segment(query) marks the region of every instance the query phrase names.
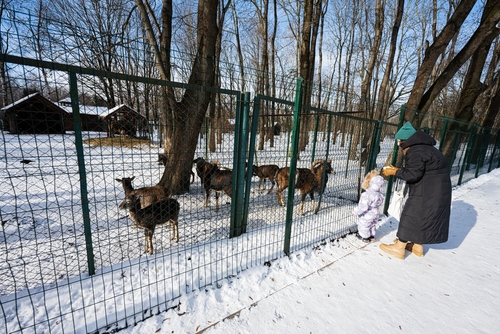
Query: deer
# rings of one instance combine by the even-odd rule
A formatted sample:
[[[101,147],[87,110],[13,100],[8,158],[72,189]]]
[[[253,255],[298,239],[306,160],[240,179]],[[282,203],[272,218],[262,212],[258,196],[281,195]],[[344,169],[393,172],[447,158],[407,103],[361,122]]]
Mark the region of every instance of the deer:
[[[276,165],[272,164],[268,165],[262,165],[258,167],[259,166],[253,165],[252,168],[252,174],[259,177],[259,185],[258,190],[262,189],[261,188],[261,183],[265,183],[264,184],[263,190],[266,190],[266,180],[270,181],[272,185],[268,192],[269,193],[271,192],[275,185],[275,177],[279,169],[280,168]]]
[[[199,176],[206,194],[205,207],[207,207],[209,202],[209,198],[211,190],[215,190],[216,204],[216,211],[218,211],[219,207],[218,203],[219,193],[224,191],[230,198],[232,195],[232,170],[228,169],[220,169],[218,164],[205,161],[203,158],[199,157],[193,161],[196,165],[197,174]]]
[[[141,207],[146,207],[154,203],[171,197],[170,193],[164,186],[158,185],[153,186],[134,189],[131,182],[135,179],[135,175],[131,177],[125,177],[121,179],[117,178],[116,181],[122,184],[126,197],[135,194],[140,201]],[[118,206],[121,207],[124,202],[123,202]],[[134,225],[131,227],[135,227]]]
[[[126,196],[125,200],[120,205],[120,209],[128,209],[130,217],[137,227],[144,229],[145,241],[145,253],[153,254],[153,247],[152,238],[156,225],[166,224],[172,228],[172,240],[179,241],[178,226],[178,220],[180,208],[180,204],[176,199],[170,198],[165,199],[155,202],[148,206],[142,208],[140,198],[135,192]]]
[[[306,197],[309,193],[311,200],[314,213],[316,214],[319,208],[315,205],[314,196],[314,192],[321,194],[323,193],[328,181],[328,174],[335,174],[331,165],[331,160],[318,159],[311,163],[311,169],[303,168],[297,168],[295,185],[295,189],[299,189],[301,194],[300,214],[303,215],[303,209]],[[283,206],[285,205],[282,195],[283,190],[288,187],[289,179],[289,167],[283,167],[285,168],[280,168],[276,174],[276,178],[278,187],[277,191],[278,203]],[[323,180],[323,171],[325,171],[325,177]]]

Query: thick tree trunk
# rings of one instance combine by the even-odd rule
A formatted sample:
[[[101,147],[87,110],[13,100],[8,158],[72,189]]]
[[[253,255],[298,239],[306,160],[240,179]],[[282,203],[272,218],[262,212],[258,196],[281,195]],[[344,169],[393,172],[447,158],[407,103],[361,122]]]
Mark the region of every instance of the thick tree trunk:
[[[165,166],[165,170],[159,184],[169,189],[172,194],[179,194],[189,191],[189,182],[197,139],[209,105],[213,95],[207,90],[186,90],[180,102],[176,102],[172,89],[166,87],[163,99],[164,103],[163,123],[165,139],[164,151],[167,156],[168,160]],[[193,63],[188,84],[197,86],[212,87],[214,83],[214,74],[217,36],[219,32],[217,24],[217,16],[218,0],[199,0],[198,7],[197,36],[197,53]],[[141,0],[136,0],[146,30],[148,34],[148,40],[155,54],[157,67],[163,80],[170,80],[170,47],[172,27],[172,0],[163,0],[161,23],[162,29],[158,44],[145,3]]]
[[[499,113],[500,109],[500,78],[497,78],[497,82],[494,86],[495,90],[492,90],[492,96],[490,100],[489,107],[487,110],[487,112],[484,117],[482,123],[483,126],[492,128],[495,124],[495,120],[497,117]]]
[[[416,112],[420,106],[422,98],[428,85],[429,79],[436,62],[446,48],[453,37],[460,28],[474,6],[477,0],[465,0],[460,2],[455,11],[433,43],[425,50],[425,55],[421,65],[419,66],[412,90],[406,106],[407,111],[405,115],[406,120],[414,121],[418,114]],[[421,124],[415,124],[417,127]]]
[[[467,125],[474,117],[474,106],[480,94],[486,90],[487,86],[481,82],[481,75],[494,38],[498,36],[500,29],[496,28],[496,23],[500,18],[500,7],[495,0],[489,0],[484,9],[480,25],[473,37],[476,36],[476,40],[468,43],[464,48],[447,67],[446,72],[451,68],[449,75],[454,75],[458,68],[460,61],[456,59],[465,59],[465,55],[461,58],[459,56],[462,51],[473,48],[470,44],[478,44],[474,48],[474,52],[464,82],[464,86],[462,90],[457,108],[458,112],[453,116],[465,123],[452,123],[449,129],[452,132],[463,132],[467,131]],[[430,100],[439,88],[434,88],[445,80],[442,75],[423,97],[421,104],[424,108],[430,104],[425,99]],[[443,152],[451,165],[452,163],[453,139],[450,137],[444,145]],[[453,65],[455,61],[457,64]]]

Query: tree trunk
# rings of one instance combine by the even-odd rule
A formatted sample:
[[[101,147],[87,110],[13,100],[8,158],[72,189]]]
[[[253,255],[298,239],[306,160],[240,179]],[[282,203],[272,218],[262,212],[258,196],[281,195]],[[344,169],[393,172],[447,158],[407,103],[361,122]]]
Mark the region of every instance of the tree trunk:
[[[371,111],[371,98],[370,89],[374,71],[380,51],[380,47],[382,38],[384,23],[384,4],[382,0],[376,0],[375,11],[375,17],[374,36],[371,48],[370,49],[369,59],[361,85],[361,101],[360,110],[363,111],[366,118],[372,118],[373,115]]]
[[[371,91],[371,85],[375,68],[380,50],[384,24],[384,13],[385,9],[384,6],[385,2],[381,0],[376,0],[375,9],[375,24],[374,28],[375,32],[371,48],[370,49],[369,60],[365,71],[363,80],[361,84],[360,111],[362,111],[365,118],[373,119],[373,114],[371,100],[372,100]],[[353,140],[353,144],[359,144],[359,147],[353,145],[349,159],[352,160],[360,156],[362,151],[367,148],[367,145],[370,140],[371,133],[367,131],[356,131]],[[366,127],[362,124],[360,128]]]
[[[374,119],[385,119],[387,116],[391,99],[394,94],[391,90],[389,84],[393,66],[394,62],[395,55],[397,47],[397,41],[400,28],[403,16],[404,10],[404,0],[398,0],[398,4],[395,16],[394,24],[392,29],[389,52],[387,58],[387,62],[381,84],[379,90],[378,97],[379,101],[377,105],[377,108]]]
[[[271,96],[276,97],[276,66],[275,62],[276,62],[275,56],[276,54],[275,43],[277,32],[278,23],[277,2],[276,0],[273,1],[274,22],[270,45],[271,49],[270,56],[271,59],[270,64],[270,76],[271,74],[270,90]],[[270,143],[269,145],[272,149],[274,146],[274,139],[275,135],[274,132],[274,128],[276,121],[275,114],[276,112],[275,107],[275,103],[271,101],[271,110],[270,123],[273,130],[270,139]]]
[[[497,24],[500,20],[500,3],[495,3],[496,8],[487,17],[485,21],[483,21],[464,47],[453,59],[444,70],[443,72],[429,88],[423,96],[417,108],[421,113],[425,113],[429,108],[431,104],[442,90],[454,76],[467,60],[469,60],[477,51],[480,48],[491,43],[494,38],[499,35],[500,29],[496,27]],[[496,0],[488,0],[492,2]]]
[[[464,132],[467,131],[467,125],[464,123],[469,123],[474,117],[474,106],[478,97],[486,90],[487,85],[481,82],[482,73],[492,42],[495,36],[491,36],[483,41],[472,57],[464,82],[457,107],[457,111],[454,117],[465,122],[460,124],[453,122],[448,130],[454,132],[460,130]],[[451,140],[448,140],[445,144],[443,150],[444,155],[448,158],[449,163],[453,163],[452,156],[453,145]],[[483,12],[481,23],[483,23],[493,8],[491,1],[489,1],[486,6]]]
[[[496,77],[496,82],[494,86],[495,90],[492,90],[492,96],[490,100],[489,107],[482,121],[482,125],[485,127],[489,127],[492,128],[495,124],[495,120],[497,117],[499,113],[500,109],[500,77]]]
[[[477,0],[462,0],[455,11],[433,43],[425,51],[425,55],[421,65],[419,66],[413,87],[412,88],[410,96],[406,105],[406,110],[405,119],[413,122],[418,115],[417,111],[420,106],[422,98],[428,85],[428,82],[433,69],[438,59],[442,54],[455,34],[460,28],[474,6]],[[414,124],[418,127],[420,124]]]
[[[238,17],[234,3],[235,2],[231,2],[230,6],[231,6],[233,13],[234,27],[235,33],[234,31],[236,42],[236,46],[238,55],[239,69],[241,73],[240,88],[241,91],[244,92],[246,91],[245,80],[245,74],[244,63],[243,52],[242,52],[240,36],[239,29]]]
[[[496,70],[500,61],[500,42],[497,38],[494,51],[486,77],[485,82],[488,87],[479,99],[475,106],[475,111],[482,112],[480,124],[486,127],[494,127],[497,116],[499,112],[500,104],[500,74]]]
[[[180,102],[176,102],[172,89],[166,87],[164,97],[164,114],[165,144],[164,151],[168,158],[163,175],[159,184],[169,189],[172,194],[180,194],[189,191],[190,177],[198,136],[206,114],[207,108],[212,99],[212,94],[208,91],[186,90]],[[190,85],[210,87],[214,84],[214,74],[216,51],[216,42],[219,29],[217,22],[217,16],[218,0],[199,0],[198,7],[197,34],[197,53],[193,63],[188,83]],[[143,22],[148,33],[148,40],[155,54],[157,67],[163,79],[170,80],[170,55],[172,27],[172,0],[162,0],[161,24],[162,30],[158,42],[146,7],[142,0],[136,0]]]
[[[305,81],[302,102],[304,106],[310,106],[312,98],[312,88],[314,76],[314,69],[316,50],[316,42],[318,35],[320,19],[322,11],[322,0],[306,0],[304,3],[304,16],[301,34],[300,57],[300,75]],[[302,110],[303,116],[301,119],[301,134],[299,140],[299,145],[298,150],[299,152],[304,150],[309,142],[309,137],[308,132],[310,129],[310,117],[306,116],[309,112],[306,110]]]

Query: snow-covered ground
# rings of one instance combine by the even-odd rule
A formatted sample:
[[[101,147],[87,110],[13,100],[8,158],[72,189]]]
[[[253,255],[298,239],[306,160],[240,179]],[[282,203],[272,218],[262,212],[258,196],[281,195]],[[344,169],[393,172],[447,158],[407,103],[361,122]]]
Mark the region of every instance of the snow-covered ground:
[[[148,333],[282,333],[492,333],[498,331],[500,302],[500,249],[497,245],[500,238],[499,218],[500,202],[500,168],[454,189],[449,240],[444,244],[424,245],[425,255],[419,258],[407,252],[404,261],[392,257],[378,249],[381,242],[392,243],[397,229],[397,222],[387,218],[378,231],[379,241],[364,245],[351,236],[316,248],[299,251],[286,258],[275,261],[270,265],[251,268],[220,284],[182,297],[180,307],[160,314],[119,332],[123,334]]]
[[[27,332],[78,333],[92,332],[111,324],[110,330],[127,327],[124,331],[150,332],[151,326],[167,332],[186,333],[202,330],[237,312],[238,318],[271,298],[287,292],[293,295],[296,287],[316,274],[340,265],[337,269],[347,274],[352,266],[349,260],[370,250],[378,254],[376,245],[359,245],[352,236],[337,240],[355,226],[355,219],[350,213],[355,204],[360,162],[351,161],[346,165],[347,146],[332,147],[330,151],[333,167],[337,174],[331,176],[317,216],[312,214],[309,198],[302,217],[295,212],[290,257],[283,257],[283,237],[286,210],[276,204],[276,192],[269,194],[255,190],[259,180],[253,182],[247,232],[238,238],[228,239],[230,206],[223,197],[221,210],[215,213],[213,197],[208,209],[203,207],[204,199],[198,179],[192,186],[190,193],[176,198],[181,202],[180,241],[177,245],[170,240],[170,229],[158,228],[154,235],[155,255],[143,255],[143,238],[141,230],[130,228],[131,223],[125,212],[118,210],[118,204],[123,198],[123,190],[115,178],[135,175],[135,187],[155,184],[164,170],[156,161],[160,147],[123,148],[119,147],[85,147],[89,207],[96,275],[88,277],[86,244],[84,232],[77,158],[72,135],[32,136],[28,135],[14,136],[3,134],[3,156],[0,160],[0,211],[2,223],[0,234],[0,310],[0,332],[11,333]],[[287,135],[277,138],[276,148],[258,152],[257,164],[276,163],[281,166],[287,163]],[[387,239],[393,237],[396,222],[383,220],[379,234]],[[221,150],[210,156],[228,167],[233,156]],[[382,165],[393,144],[389,139],[383,146],[377,165]],[[362,278],[366,270],[351,273],[354,277]],[[307,167],[308,157],[302,156],[301,167]],[[298,211],[299,196],[295,195],[294,210]],[[318,143],[317,152],[324,152],[324,143]],[[30,164],[20,164],[21,159],[32,159]],[[278,321],[285,314],[279,313],[271,321]],[[144,318],[150,318],[145,322],[129,327]],[[200,143],[200,155],[203,155],[204,143]],[[456,189],[454,194],[464,189],[465,185]],[[352,310],[348,313],[355,318],[357,313]],[[297,305],[285,303],[290,309]],[[224,326],[225,322],[210,330]]]
[[[156,228],[153,240],[155,254],[145,256],[143,230],[132,228],[127,212],[117,209],[124,196],[122,185],[114,179],[135,176],[134,187],[156,184],[162,176],[163,166],[158,165],[158,155],[163,149],[157,145],[130,148],[122,145],[107,147],[84,145],[84,153],[90,228],[92,243],[87,243],[84,226],[80,176],[74,135],[12,135],[2,132],[2,146],[0,150],[0,216],[2,222],[0,233],[0,299],[1,306],[0,325],[8,334],[21,331],[90,332],[118,323],[120,328],[177,305],[179,296],[213,285],[244,270],[284,256],[283,245],[286,210],[277,203],[276,192],[269,193],[257,190],[258,180],[254,178],[250,197],[247,231],[241,237],[229,239],[231,209],[227,196],[222,194],[220,210],[216,211],[213,196],[208,207],[204,208],[204,196],[197,176],[188,194],[174,197],[181,203],[179,222],[179,243],[172,242],[169,228]],[[337,238],[355,228],[355,221],[350,212],[357,198],[359,162],[353,161],[347,166],[345,157],[348,147],[340,147],[330,149],[333,167],[339,174],[331,175],[317,215],[312,214],[311,202],[307,198],[303,216],[295,214],[290,246],[292,252],[330,238]],[[255,163],[259,165],[270,163],[287,166],[290,135],[275,137],[276,146],[255,154]],[[231,167],[233,156],[233,137],[227,134],[219,148],[206,159],[218,159],[224,167]],[[316,159],[325,153],[325,142],[317,142]],[[298,167],[309,167],[311,157],[303,154]],[[89,276],[89,253],[94,261],[95,275]],[[205,156],[205,141],[200,138],[198,155]],[[299,195],[295,199],[294,211],[298,211]],[[92,138],[100,134],[88,133]]]

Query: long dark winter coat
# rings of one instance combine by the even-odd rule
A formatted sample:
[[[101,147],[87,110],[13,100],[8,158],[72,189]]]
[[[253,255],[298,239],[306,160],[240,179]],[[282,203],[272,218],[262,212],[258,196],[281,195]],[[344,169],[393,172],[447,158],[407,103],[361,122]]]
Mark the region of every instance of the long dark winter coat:
[[[436,141],[429,135],[421,131],[418,131],[407,140],[401,143],[401,149],[409,148],[405,155],[403,166],[396,172],[395,176],[406,181],[409,190],[408,197],[401,216],[397,236],[401,241],[409,241],[420,244],[429,244],[442,243],[448,241],[452,189],[446,159],[440,151],[434,147]]]

